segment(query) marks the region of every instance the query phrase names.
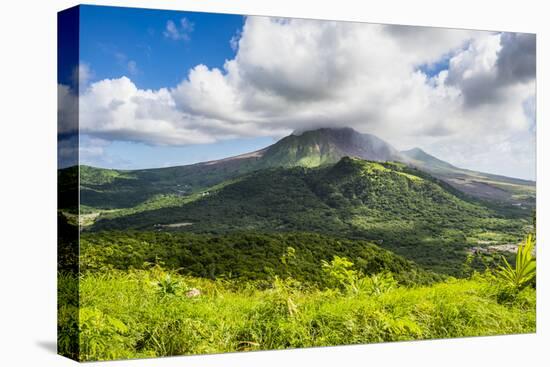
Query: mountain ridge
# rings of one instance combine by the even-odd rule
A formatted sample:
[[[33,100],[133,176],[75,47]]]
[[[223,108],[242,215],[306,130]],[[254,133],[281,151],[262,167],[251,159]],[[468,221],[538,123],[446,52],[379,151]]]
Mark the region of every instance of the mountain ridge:
[[[429,165],[432,169],[436,168],[451,169],[457,169],[459,168],[447,162],[437,158],[434,156],[429,154],[425,151],[418,147],[414,148],[400,151],[401,154],[405,156],[409,160],[411,164],[414,164],[422,166]]]
[[[534,183],[461,169],[437,158],[418,148],[400,152],[387,142],[371,134],[360,133],[351,128],[321,128],[292,134],[263,149],[231,157],[181,166],[135,170],[111,170],[89,167],[82,165],[80,170],[81,192],[81,203],[87,206],[108,209],[131,207],[151,199],[157,195],[185,195],[196,194],[208,188],[251,172],[274,167],[315,167],[336,163],[344,157],[356,157],[364,160],[384,162],[389,161],[400,162],[427,172],[469,195],[480,198],[529,206],[534,206]]]

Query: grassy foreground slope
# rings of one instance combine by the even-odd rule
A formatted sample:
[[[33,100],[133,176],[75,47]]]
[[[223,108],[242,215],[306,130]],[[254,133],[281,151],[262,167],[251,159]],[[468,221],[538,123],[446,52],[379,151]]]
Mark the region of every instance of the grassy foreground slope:
[[[369,278],[365,287],[354,293],[347,293],[333,288],[319,289],[306,287],[290,280],[276,279],[268,289],[260,289],[248,283],[234,284],[222,280],[215,281],[167,273],[156,267],[149,270],[138,270],[126,272],[88,273],[80,278],[80,309],[79,313],[80,347],[79,359],[85,361],[241,351],[274,349],[472,336],[526,333],[534,332],[536,327],[535,290],[529,287],[511,297],[506,298],[491,276],[460,280],[452,279],[445,282],[421,287],[384,286]],[[59,341],[62,354],[70,354],[69,342],[75,331],[62,319],[65,313],[69,314],[70,305],[63,304],[61,311]],[[74,278],[60,277],[60,293],[74,286]],[[200,296],[186,297],[186,291],[200,288]]]

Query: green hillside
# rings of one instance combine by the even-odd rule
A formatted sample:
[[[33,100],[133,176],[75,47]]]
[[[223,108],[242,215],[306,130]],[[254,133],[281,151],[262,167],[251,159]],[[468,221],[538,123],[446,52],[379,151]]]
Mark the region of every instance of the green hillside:
[[[326,164],[335,163],[339,160],[341,156],[335,144],[332,143],[328,137],[319,134],[307,133],[301,136],[291,135],[281,140],[264,154],[262,160],[264,167],[293,167],[297,166],[310,167],[315,167]]]
[[[527,220],[508,220],[477,202],[469,201],[453,188],[423,172],[409,168],[403,164],[371,162],[348,158],[344,158],[336,164],[312,169],[300,167],[267,169],[249,174],[216,190],[205,192],[194,200],[181,205],[143,211],[115,218],[100,217],[90,229],[91,231],[136,229],[140,230],[179,231],[219,234],[240,231],[275,232],[308,231],[341,237],[373,240],[387,248],[434,270],[455,274],[466,255],[465,249],[497,235],[500,241],[518,242],[527,227]]]
[[[291,135],[260,151],[220,160],[189,165],[164,168],[127,171],[121,170],[103,169],[86,166],[80,167],[80,200],[84,208],[107,209],[129,208],[148,202],[154,201],[160,196],[169,197],[177,201],[180,197],[198,193],[229,179],[261,169],[277,167],[315,167],[338,162],[343,156],[356,156],[364,159],[385,161],[402,159],[399,153],[385,142],[372,135],[361,134],[351,129],[319,129],[312,131],[306,131],[299,135]]]
[[[347,156],[376,161],[403,161],[401,154],[387,143],[373,135],[360,133],[350,128],[321,128],[321,129],[306,131],[289,135],[267,149],[262,157],[262,168],[271,167],[293,167],[297,166],[308,167],[314,167],[338,162],[342,157]]]
[[[129,208],[153,200],[159,196],[167,196],[176,199],[199,192],[204,189],[240,175],[255,170],[257,166],[256,158],[222,162],[215,164],[203,163],[192,165],[153,169],[125,171],[121,170],[110,170],[85,166],[80,166],[80,202],[85,207],[100,209],[112,209]]]

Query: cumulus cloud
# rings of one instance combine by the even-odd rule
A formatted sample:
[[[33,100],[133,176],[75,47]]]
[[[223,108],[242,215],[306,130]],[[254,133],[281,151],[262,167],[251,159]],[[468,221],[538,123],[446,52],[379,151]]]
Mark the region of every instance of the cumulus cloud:
[[[501,36],[502,49],[497,60],[497,67],[502,84],[512,84],[520,82],[522,83],[531,81],[535,77],[536,69],[536,36],[533,34],[503,33]]]
[[[86,134],[107,140],[129,140],[155,145],[171,144],[176,145],[207,143],[229,138],[255,136],[282,136],[295,130],[331,126],[351,126],[360,131],[373,133],[401,148],[420,146],[454,163],[462,164],[468,154],[521,156],[534,162],[534,149],[526,148],[530,154],[520,155],[513,147],[530,144],[533,139],[531,104],[534,100],[535,50],[533,35],[308,20],[248,17],[238,39],[231,40],[237,54],[220,69],[200,64],[189,70],[187,78],[174,87],[149,90],[138,89],[129,78],[108,79],[91,84],[81,98],[81,127]],[[180,35],[193,29],[186,20],[178,25],[168,22],[164,36],[174,39],[185,39]],[[419,66],[436,63],[443,58],[449,59],[449,67],[434,76],[426,75]],[[469,163],[477,159],[470,155]]]
[[[449,75],[446,81],[448,85],[455,86],[460,89],[467,107],[475,107],[488,103],[494,103],[509,96],[510,88],[532,83],[535,77],[535,64],[536,60],[535,49],[535,36],[530,34],[501,33],[478,39],[471,43],[467,49],[451,58],[450,62]]]
[[[116,79],[107,79],[92,84],[84,95],[80,96],[80,129],[82,133],[108,140],[123,140],[162,145],[180,145],[212,142],[216,140],[205,132],[189,127],[199,118],[177,110],[172,95],[168,89],[150,90],[139,90],[132,81],[126,77]]]
[[[75,69],[73,78],[74,82],[74,85],[79,85],[79,89],[83,90],[87,87],[89,82],[94,76],[93,72],[89,64],[81,61],[76,69]]]
[[[417,58],[422,60],[428,64],[438,61],[442,56],[455,50],[466,46],[469,41],[483,34],[487,34],[490,32],[481,32],[459,29],[450,29],[431,27],[419,27],[399,25],[385,25],[384,29],[399,46],[409,54],[416,55]]]

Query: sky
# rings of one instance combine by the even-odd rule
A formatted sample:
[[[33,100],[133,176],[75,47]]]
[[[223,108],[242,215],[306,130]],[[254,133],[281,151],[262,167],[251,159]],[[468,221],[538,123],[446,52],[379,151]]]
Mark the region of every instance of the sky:
[[[82,6],[80,10],[79,110],[80,132],[80,163],[102,167],[128,169],[172,166],[216,159],[261,149],[296,130],[349,126],[361,132],[374,134],[401,150],[419,147],[441,159],[463,168],[535,180],[535,35],[527,34],[357,23],[106,7]],[[69,87],[59,84],[60,101],[76,97]]]

